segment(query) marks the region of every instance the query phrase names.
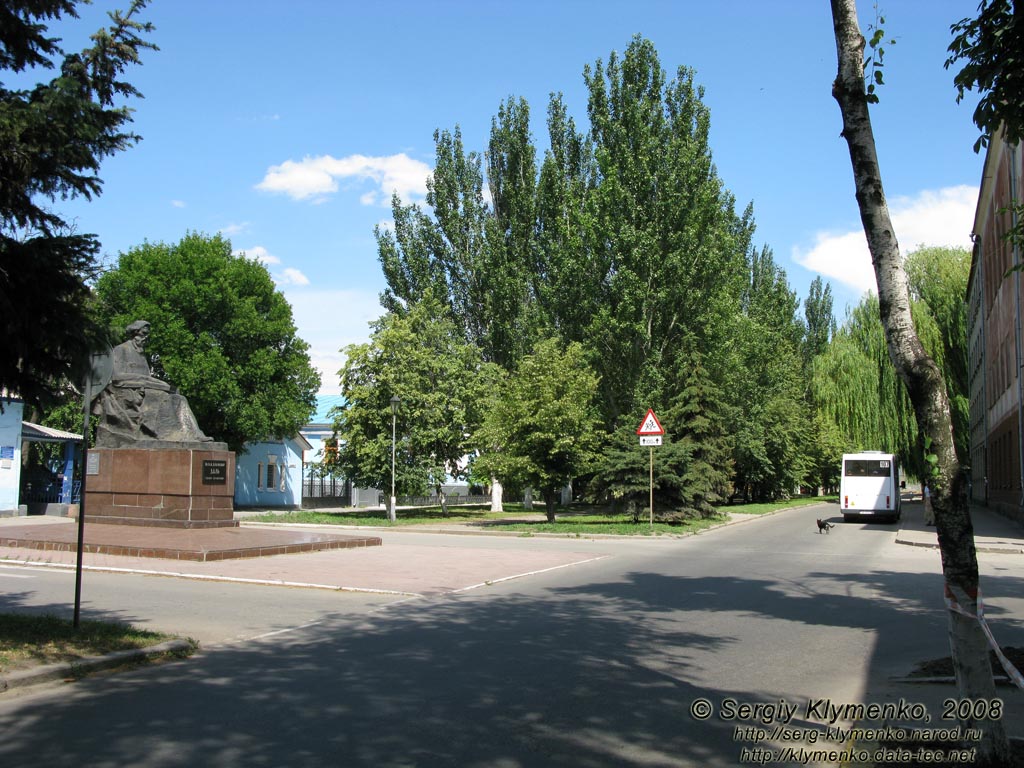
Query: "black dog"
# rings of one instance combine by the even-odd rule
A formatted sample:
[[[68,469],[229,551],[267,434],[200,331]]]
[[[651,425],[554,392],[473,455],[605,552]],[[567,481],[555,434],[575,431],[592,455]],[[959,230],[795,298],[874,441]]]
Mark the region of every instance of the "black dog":
[[[822,519],[817,519],[818,534],[821,534],[823,530],[827,535],[830,528],[835,526],[827,521],[820,520]]]

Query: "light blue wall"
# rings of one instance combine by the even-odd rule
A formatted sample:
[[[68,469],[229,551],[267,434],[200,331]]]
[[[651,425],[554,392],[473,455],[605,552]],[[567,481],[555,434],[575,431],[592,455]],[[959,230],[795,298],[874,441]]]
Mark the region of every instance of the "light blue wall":
[[[236,455],[236,472],[234,502],[236,507],[297,507],[301,506],[303,453],[299,443],[294,439],[246,443],[246,452]],[[273,487],[267,488],[266,477],[268,462],[277,465]],[[281,490],[280,474],[283,470],[285,479],[284,490]]]
[[[2,400],[3,411],[0,415],[0,511],[8,511],[17,510],[18,506],[20,480],[23,406],[21,402]]]

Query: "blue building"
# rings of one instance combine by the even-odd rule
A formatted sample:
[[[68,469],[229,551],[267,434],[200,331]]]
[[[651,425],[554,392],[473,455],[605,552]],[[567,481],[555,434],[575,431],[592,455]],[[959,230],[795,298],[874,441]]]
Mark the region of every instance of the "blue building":
[[[256,507],[263,508],[298,508],[302,506],[304,458],[311,449],[310,443],[300,434],[290,438],[247,443],[245,452],[237,454],[234,502],[236,508]]]
[[[0,509],[0,515],[48,514],[53,515],[67,515],[73,505],[79,502],[80,483],[75,478],[79,462],[81,435],[24,421],[24,407],[22,401],[0,392]],[[28,443],[55,446],[55,449],[35,452],[29,450]],[[25,460],[26,451],[29,457],[27,468]]]
[[[246,443],[246,452],[236,455],[236,480],[234,501],[236,508],[277,508],[371,506],[379,503],[380,494],[378,490],[353,488],[349,480],[319,470],[334,434],[331,410],[345,403],[341,395],[320,395],[317,399],[317,409],[307,425],[301,428],[298,435],[288,439]]]
[[[0,513],[15,514],[19,506],[20,470],[21,470],[22,426],[23,405],[20,400],[2,399],[0,405],[4,409],[0,416]]]

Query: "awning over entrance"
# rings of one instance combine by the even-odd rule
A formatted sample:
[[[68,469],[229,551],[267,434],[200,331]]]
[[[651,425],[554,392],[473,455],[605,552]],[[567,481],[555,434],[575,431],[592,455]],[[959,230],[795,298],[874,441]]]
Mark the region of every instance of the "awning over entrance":
[[[60,442],[81,442],[81,435],[45,426],[26,421],[22,421],[22,439],[31,442],[57,443]]]
[[[74,480],[75,472],[76,446],[82,441],[82,435],[22,420],[22,441],[29,442],[64,445],[63,462],[63,470],[52,470],[53,474],[43,474],[23,476],[21,484],[20,503],[27,505],[42,505],[43,510],[48,505],[78,503],[80,481]]]

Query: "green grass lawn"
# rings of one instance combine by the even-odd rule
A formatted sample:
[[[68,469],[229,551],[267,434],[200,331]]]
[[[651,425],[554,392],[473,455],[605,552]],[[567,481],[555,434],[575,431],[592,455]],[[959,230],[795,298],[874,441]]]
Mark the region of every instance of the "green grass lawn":
[[[101,655],[117,651],[144,648],[173,639],[173,636],[139,629],[123,623],[98,621],[81,621],[78,630],[74,628],[72,621],[51,615],[43,615],[0,613],[0,674],[41,664],[80,660],[85,657]]]
[[[245,518],[251,522],[263,522],[385,527],[449,523],[467,523],[509,531],[517,531],[525,535],[534,533],[639,535],[680,534],[695,532],[723,522],[729,513],[764,514],[781,509],[820,503],[828,499],[824,497],[807,497],[769,503],[725,506],[719,509],[716,516],[705,519],[693,519],[677,522],[660,522],[656,519],[652,527],[644,514],[637,524],[627,515],[606,513],[586,505],[558,508],[555,523],[548,523],[542,505],[535,504],[533,510],[525,510],[522,504],[505,504],[503,513],[491,513],[488,505],[452,506],[446,516],[439,506],[399,510],[396,523],[389,522],[385,511],[374,509],[358,509],[338,511],[318,511],[306,510],[283,513],[273,513]]]

